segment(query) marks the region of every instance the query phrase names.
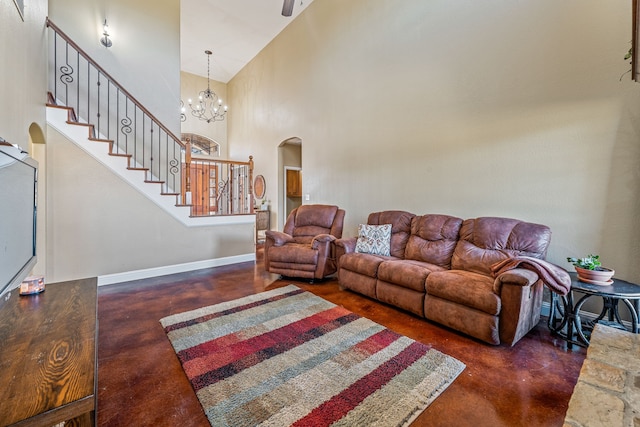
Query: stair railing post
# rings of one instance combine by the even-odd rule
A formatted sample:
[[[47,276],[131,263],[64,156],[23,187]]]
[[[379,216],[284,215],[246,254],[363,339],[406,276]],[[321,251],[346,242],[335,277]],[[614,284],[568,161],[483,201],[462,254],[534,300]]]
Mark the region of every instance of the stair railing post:
[[[183,204],[187,205],[191,205],[191,174],[190,170],[191,164],[191,141],[188,137],[185,144],[185,175],[184,179],[185,181],[185,192],[183,200]]]
[[[253,214],[254,213],[253,192],[253,174],[254,164],[253,157],[251,154],[249,157],[249,184],[248,188],[249,188],[248,194],[249,212]]]

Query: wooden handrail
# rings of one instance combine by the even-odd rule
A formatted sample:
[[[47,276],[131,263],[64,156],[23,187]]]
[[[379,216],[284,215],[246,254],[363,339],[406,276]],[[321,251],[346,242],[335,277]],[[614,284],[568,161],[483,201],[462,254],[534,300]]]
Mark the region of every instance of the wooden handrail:
[[[211,162],[223,164],[229,164],[247,166],[251,166],[251,162],[250,161],[244,162],[242,161],[224,160],[219,159],[205,156],[200,156],[197,154],[191,154],[190,159],[205,162]]]
[[[185,146],[179,138],[165,126],[147,109],[133,96],[125,89],[119,83],[82,49],[65,33],[47,17],[46,20],[46,25],[54,30],[58,34],[82,56],[86,60],[90,63],[101,73],[109,79],[113,85],[130,99],[133,103],[174,140],[179,145],[184,148],[187,148]]]

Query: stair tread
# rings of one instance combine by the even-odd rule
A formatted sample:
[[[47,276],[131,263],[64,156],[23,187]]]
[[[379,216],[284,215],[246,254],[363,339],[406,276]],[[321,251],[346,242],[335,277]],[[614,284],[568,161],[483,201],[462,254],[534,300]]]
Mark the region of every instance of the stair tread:
[[[84,123],[75,121],[69,121],[68,119],[67,123],[72,125],[76,125],[89,127],[93,127],[93,125],[88,123]]]

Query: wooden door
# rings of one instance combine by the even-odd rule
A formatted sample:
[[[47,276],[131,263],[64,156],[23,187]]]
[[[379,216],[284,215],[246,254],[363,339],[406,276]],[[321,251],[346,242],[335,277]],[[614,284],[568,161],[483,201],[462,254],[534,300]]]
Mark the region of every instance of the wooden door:
[[[183,178],[183,196],[187,191],[191,190],[191,216],[207,216],[213,214],[218,211],[217,194],[218,196],[217,187],[218,169],[216,165],[205,163],[192,162],[189,167],[189,184],[187,189],[187,180]],[[186,165],[183,165],[183,174],[186,174]]]
[[[287,197],[302,197],[302,182],[301,171],[298,170],[288,169],[286,171],[286,179]]]

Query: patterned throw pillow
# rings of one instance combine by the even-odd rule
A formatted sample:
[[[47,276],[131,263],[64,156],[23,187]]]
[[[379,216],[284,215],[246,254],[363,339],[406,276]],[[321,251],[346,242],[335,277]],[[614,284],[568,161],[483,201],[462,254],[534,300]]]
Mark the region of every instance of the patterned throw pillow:
[[[355,249],[355,252],[389,256],[390,254],[391,224],[376,225],[360,224],[358,228],[358,236]]]

